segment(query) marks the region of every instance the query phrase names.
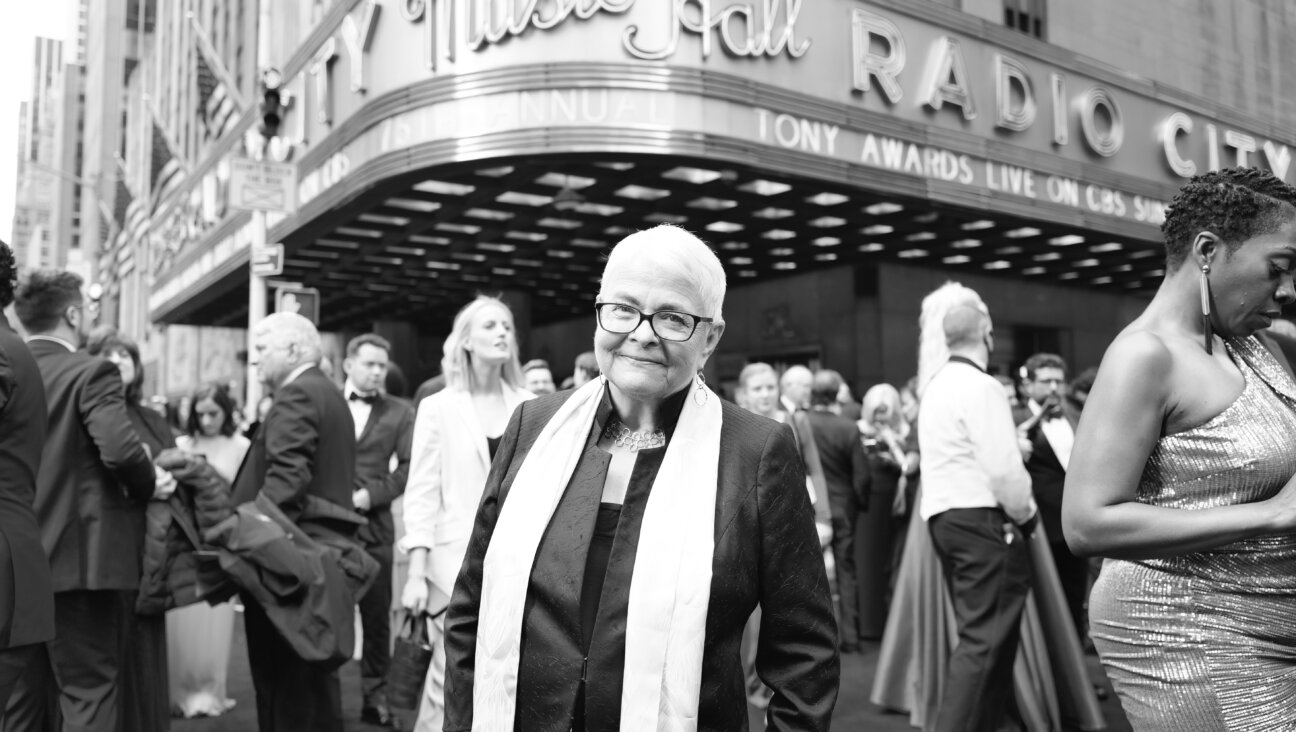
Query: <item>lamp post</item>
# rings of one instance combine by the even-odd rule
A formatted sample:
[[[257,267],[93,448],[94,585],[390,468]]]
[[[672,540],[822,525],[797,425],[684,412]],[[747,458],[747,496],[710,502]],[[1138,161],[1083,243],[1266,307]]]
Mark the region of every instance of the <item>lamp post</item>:
[[[248,361],[246,406],[251,409],[256,410],[262,398],[262,385],[258,377],[253,359],[255,351],[254,326],[267,315],[266,281],[258,272],[255,262],[258,253],[265,249],[267,241],[267,214],[263,209],[252,210],[252,230],[251,255],[249,259],[249,298],[247,343]],[[282,79],[280,72],[272,68],[264,68],[261,75],[260,124],[256,130],[250,130],[247,136],[248,149],[254,160],[263,160],[266,152],[277,135],[282,118],[283,110],[280,90]]]

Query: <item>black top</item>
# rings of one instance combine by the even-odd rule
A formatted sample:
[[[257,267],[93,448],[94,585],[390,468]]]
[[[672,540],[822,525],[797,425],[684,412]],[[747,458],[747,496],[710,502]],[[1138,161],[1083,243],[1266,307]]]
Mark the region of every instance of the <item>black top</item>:
[[[487,438],[488,454],[492,462],[502,439],[502,433],[501,435]]]

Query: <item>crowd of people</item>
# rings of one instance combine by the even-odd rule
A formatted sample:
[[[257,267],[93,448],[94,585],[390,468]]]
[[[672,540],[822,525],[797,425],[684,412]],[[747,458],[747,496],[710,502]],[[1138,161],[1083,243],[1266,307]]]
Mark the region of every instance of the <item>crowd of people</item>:
[[[415,730],[745,729],[753,706],[772,730],[828,730],[839,692],[841,656],[881,642],[871,700],[926,730],[1101,729],[1105,724],[1083,654],[1095,647],[1134,730],[1288,730],[1296,655],[1289,618],[1296,600],[1296,389],[1285,343],[1262,331],[1296,298],[1296,189],[1259,170],[1229,169],[1194,177],[1166,213],[1167,277],[1145,312],[1118,335],[1099,368],[1076,374],[1059,354],[1033,353],[1007,381],[988,373],[996,353],[992,313],[977,292],[951,281],[923,298],[916,376],[903,384],[871,384],[858,402],[837,370],[749,362],[725,396],[702,376],[725,331],[725,271],[698,237],[670,224],[629,235],[610,251],[593,308],[593,345],[563,382],[545,360],[521,362],[511,309],[500,299],[479,295],[455,316],[438,376],[407,401],[392,380],[391,343],[371,332],[348,341],[340,384],[323,369],[320,333],[306,318],[279,312],[254,325],[250,358],[272,397],[244,419],[227,385],[205,384],[188,398],[181,425],[145,399],[139,346],[111,328],[91,329],[95,309],[76,274],[36,270],[19,281],[11,252],[0,244],[0,306],[14,305],[26,342],[0,319],[0,700],[4,730],[167,730],[172,716],[221,715],[231,706],[225,686],[236,615],[243,613],[259,730],[342,731],[341,663],[360,656],[362,720],[401,730],[388,690],[394,606],[426,626],[430,655]],[[403,583],[394,571],[397,551],[409,557]],[[403,527],[391,509],[403,496]]]

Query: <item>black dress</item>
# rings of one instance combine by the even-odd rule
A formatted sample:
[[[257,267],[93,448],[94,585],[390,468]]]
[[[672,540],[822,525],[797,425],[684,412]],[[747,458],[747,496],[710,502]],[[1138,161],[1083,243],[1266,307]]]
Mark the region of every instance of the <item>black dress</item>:
[[[169,673],[167,655],[165,614],[141,615],[134,612],[138,592],[128,591],[121,594],[126,609],[122,616],[128,622],[122,637],[125,644],[122,656],[123,662],[119,678],[119,706],[121,718],[120,729],[135,732],[166,732],[170,727]],[[132,404],[127,409],[131,425],[155,458],[165,449],[175,447],[175,436],[164,417],[148,408]]]

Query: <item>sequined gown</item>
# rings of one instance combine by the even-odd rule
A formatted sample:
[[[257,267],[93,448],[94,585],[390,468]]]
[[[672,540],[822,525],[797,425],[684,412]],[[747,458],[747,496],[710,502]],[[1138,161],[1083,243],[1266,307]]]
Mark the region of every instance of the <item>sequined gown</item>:
[[[1090,598],[1091,635],[1134,730],[1189,732],[1276,732],[1296,730],[1296,534],[1241,541],[1211,550],[1165,559],[1131,561],[1107,559]],[[1227,342],[1228,353],[1245,377],[1244,391],[1231,406],[1201,426],[1159,439],[1149,458],[1138,487],[1138,500],[1146,504],[1189,510],[1259,501],[1274,496],[1296,471],[1296,386],[1261,344],[1252,338]]]

